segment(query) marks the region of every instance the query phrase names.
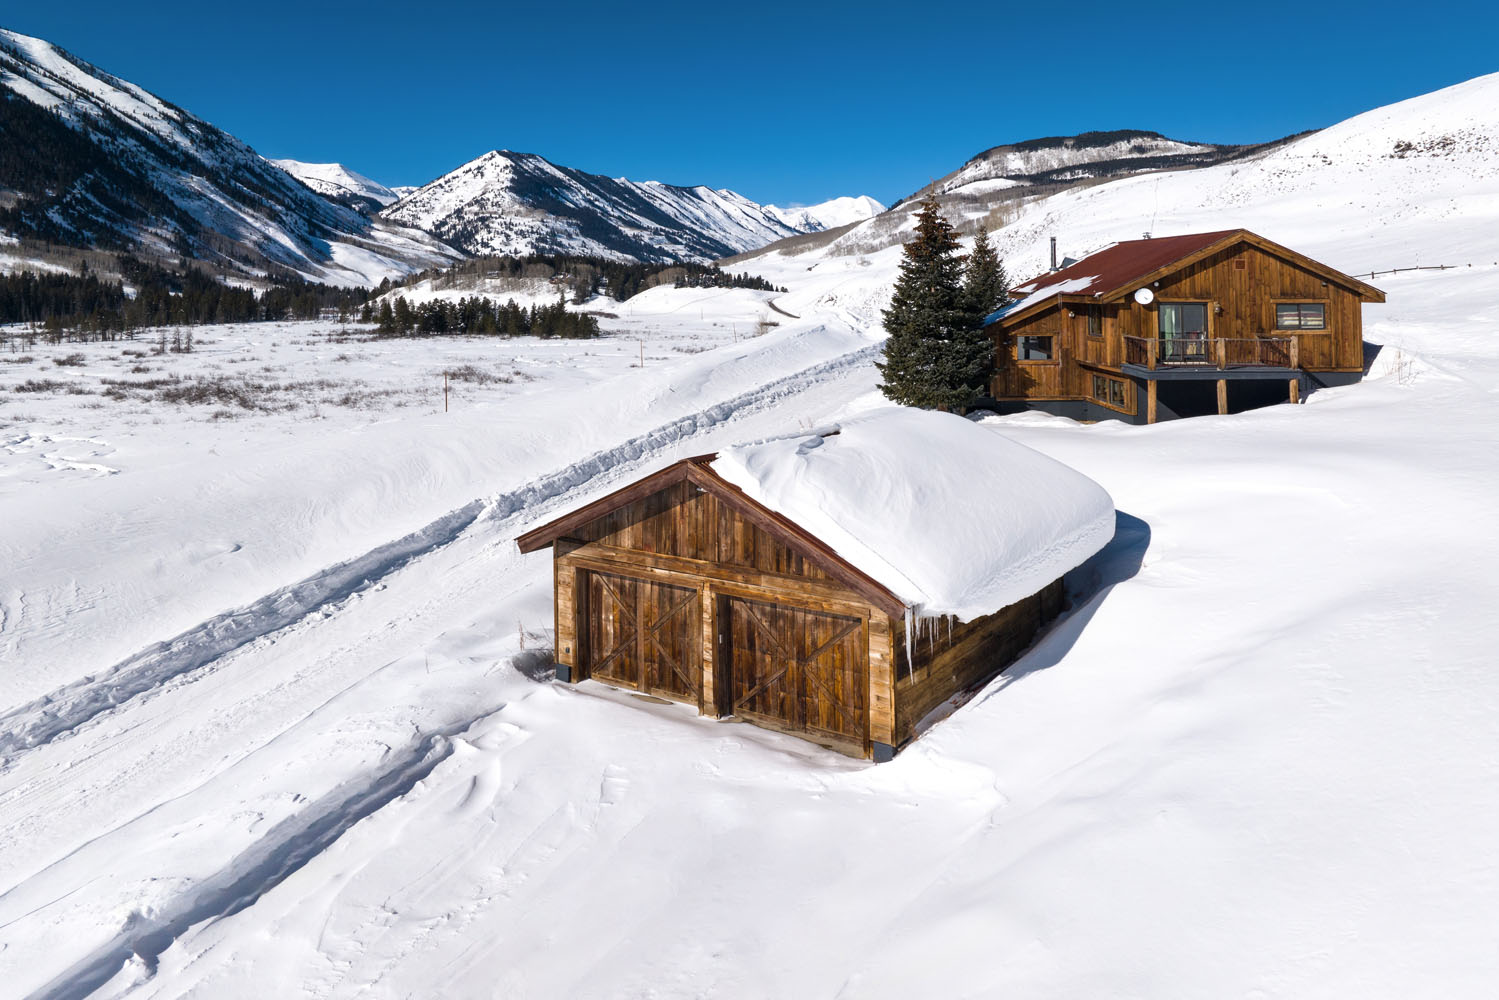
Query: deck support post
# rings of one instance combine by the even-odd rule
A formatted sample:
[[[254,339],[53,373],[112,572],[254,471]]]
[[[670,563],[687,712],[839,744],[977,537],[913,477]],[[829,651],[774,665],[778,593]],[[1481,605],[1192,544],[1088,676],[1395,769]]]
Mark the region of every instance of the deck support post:
[[[1147,366],[1149,370],[1155,370],[1157,366],[1159,347],[1159,342],[1158,338],[1149,338],[1147,345]]]
[[[1297,405],[1300,401],[1300,380],[1298,376],[1289,380],[1289,402]]]
[[[1217,366],[1220,370],[1227,369],[1227,342],[1221,339],[1214,341]]]
[[[1228,414],[1227,379],[1220,379],[1216,381],[1217,393],[1217,407],[1219,416]]]
[[[1157,419],[1157,405],[1158,393],[1157,382],[1154,378],[1147,382],[1147,424],[1154,424]]]

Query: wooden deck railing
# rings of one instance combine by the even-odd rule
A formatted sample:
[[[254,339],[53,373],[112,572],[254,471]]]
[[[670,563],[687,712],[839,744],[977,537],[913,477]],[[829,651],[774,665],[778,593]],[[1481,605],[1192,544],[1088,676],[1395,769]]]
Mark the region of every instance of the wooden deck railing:
[[[1162,367],[1200,367],[1224,369],[1242,367],[1275,367],[1295,369],[1299,367],[1298,343],[1295,337],[1217,338],[1160,337],[1151,338],[1125,336],[1125,363],[1138,365],[1151,369]]]

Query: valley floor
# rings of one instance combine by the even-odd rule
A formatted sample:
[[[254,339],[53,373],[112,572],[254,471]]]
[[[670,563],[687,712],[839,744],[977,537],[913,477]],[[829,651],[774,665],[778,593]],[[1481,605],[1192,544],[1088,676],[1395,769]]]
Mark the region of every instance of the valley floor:
[[[801,431],[880,405],[870,328],[892,259],[767,270],[791,296],[665,291],[594,342],[340,340],[336,324],[202,330],[194,354],[120,356],[127,344],[46,347],[28,364],[0,358],[0,982],[17,995],[179,997],[1057,996],[1487,996],[1499,977],[1499,680],[1492,668],[1499,549],[1499,267],[1400,276],[1367,338],[1385,345],[1370,380],[1289,406],[1140,428],[1032,416],[983,418],[985,426],[1071,464],[1109,489],[1120,512],[1116,541],[1070,579],[1072,612],[1018,664],[890,763],[873,767],[767,731],[549,677],[550,557],[517,554],[517,533],[675,458],[762,436]],[[104,379],[247,383],[258,405],[173,403],[157,387],[104,396]],[[763,337],[740,339],[772,298],[790,315]],[[440,371],[467,368],[447,411],[441,408]],[[15,390],[28,379],[78,383],[92,392]]]

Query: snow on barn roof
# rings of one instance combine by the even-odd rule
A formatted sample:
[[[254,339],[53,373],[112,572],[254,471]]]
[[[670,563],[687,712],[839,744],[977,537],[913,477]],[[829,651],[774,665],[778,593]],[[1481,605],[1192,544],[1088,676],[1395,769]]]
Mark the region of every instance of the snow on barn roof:
[[[1099,551],[1113,536],[1115,524],[1113,501],[1102,487],[1071,468],[969,420],[954,415],[902,408],[845,421],[836,432],[777,439],[728,448],[711,461],[711,470],[763,506],[786,517],[830,546],[841,558],[894,593],[921,615],[954,615],[963,621],[987,615],[1037,592]]]

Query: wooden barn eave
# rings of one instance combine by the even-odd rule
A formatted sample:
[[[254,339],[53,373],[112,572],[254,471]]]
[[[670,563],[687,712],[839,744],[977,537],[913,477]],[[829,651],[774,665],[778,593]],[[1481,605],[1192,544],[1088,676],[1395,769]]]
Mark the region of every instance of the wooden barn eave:
[[[764,506],[716,474],[709,466],[716,453],[682,460],[517,537],[516,544],[523,554],[551,546],[558,539],[568,537],[590,522],[615,510],[683,481],[688,481],[727,504],[752,523],[783,543],[807,553],[835,580],[893,618],[900,619],[908,609],[906,603],[882,584],[850,563],[823,541],[783,515]]]

